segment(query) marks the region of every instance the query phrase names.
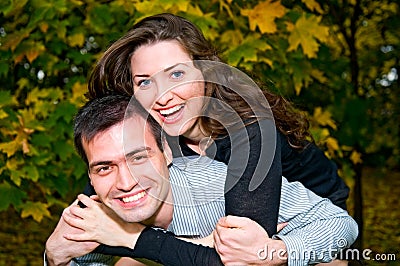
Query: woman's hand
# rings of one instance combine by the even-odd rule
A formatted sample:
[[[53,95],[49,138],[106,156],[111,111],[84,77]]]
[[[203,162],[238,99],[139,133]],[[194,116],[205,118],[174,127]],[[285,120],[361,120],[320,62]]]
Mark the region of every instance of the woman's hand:
[[[64,211],[62,218],[71,226],[81,229],[83,233],[69,234],[65,234],[64,237],[69,240],[78,241],[94,241],[111,246],[124,246],[130,248],[134,248],[140,234],[146,226],[138,223],[129,223],[124,221],[114,212],[102,203],[95,201],[98,200],[97,196],[93,196],[90,198],[82,194],[77,197],[87,208],[82,208],[77,205],[71,206]]]
[[[285,255],[286,247],[282,240],[271,239],[263,228],[253,220],[245,217],[228,216],[220,219],[217,224],[216,229],[214,232],[214,245],[224,265],[278,265],[286,263]],[[282,229],[285,224],[278,225],[278,230]],[[270,254],[273,248],[275,250],[271,258]]]

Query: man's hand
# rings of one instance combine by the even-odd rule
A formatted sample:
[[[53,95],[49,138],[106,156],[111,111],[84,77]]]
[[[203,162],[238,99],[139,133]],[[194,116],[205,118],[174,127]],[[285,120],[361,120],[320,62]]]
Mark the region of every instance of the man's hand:
[[[251,219],[244,217],[228,216],[220,219],[217,224],[216,229],[214,232],[214,245],[224,265],[286,265],[286,247],[283,241],[271,239],[262,227]],[[272,250],[275,250],[271,258],[270,254]],[[282,229],[282,225],[278,225],[278,229]]]
[[[72,258],[79,257],[87,254],[94,250],[99,244],[95,242],[91,241],[75,242],[76,241],[67,240],[63,235],[68,234],[82,233],[82,230],[73,227],[67,224],[63,218],[61,217],[55,229],[51,235],[48,239],[46,243],[46,253],[47,263],[49,266],[56,265],[68,265]],[[69,211],[70,207],[78,205],[76,200],[73,204],[64,210],[64,213]]]
[[[77,233],[71,233],[63,235],[68,239],[75,241],[94,241],[111,246],[124,246],[130,248],[134,248],[138,238],[145,227],[144,225],[137,223],[129,223],[124,221],[113,211],[103,204],[95,200],[84,195],[79,195],[78,198],[87,208],[81,208],[77,206],[70,209],[70,212],[64,212],[63,215],[64,220],[71,226],[81,229],[81,231]]]

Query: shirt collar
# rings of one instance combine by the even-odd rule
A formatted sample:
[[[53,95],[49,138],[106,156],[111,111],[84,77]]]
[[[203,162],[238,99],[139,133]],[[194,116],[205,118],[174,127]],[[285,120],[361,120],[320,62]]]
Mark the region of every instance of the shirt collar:
[[[188,182],[184,167],[186,167],[185,161],[181,159],[174,159],[173,164],[169,167],[171,187],[173,196],[174,206],[173,215],[173,219],[167,230],[172,232],[176,235],[192,236],[196,236],[200,235],[199,223],[199,217],[193,197],[191,188]],[[185,222],[187,220],[191,221],[189,223]]]

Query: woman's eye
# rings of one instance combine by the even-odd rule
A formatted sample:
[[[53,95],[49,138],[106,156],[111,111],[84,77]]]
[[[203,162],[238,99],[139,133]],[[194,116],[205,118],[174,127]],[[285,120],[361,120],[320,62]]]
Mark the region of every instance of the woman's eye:
[[[175,71],[171,73],[171,77],[174,79],[179,79],[183,77],[184,73],[183,71]]]
[[[145,88],[150,86],[152,82],[151,81],[150,79],[143,79],[142,81],[141,79],[138,83],[138,86],[141,88]]]

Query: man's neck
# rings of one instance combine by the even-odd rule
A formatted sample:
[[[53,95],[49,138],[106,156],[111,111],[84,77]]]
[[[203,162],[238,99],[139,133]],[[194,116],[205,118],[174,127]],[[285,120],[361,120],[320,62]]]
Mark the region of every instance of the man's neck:
[[[142,223],[148,226],[154,226],[162,228],[166,230],[171,223],[173,218],[173,200],[172,191],[171,188],[165,200],[161,205],[157,212],[149,219],[145,221]]]

